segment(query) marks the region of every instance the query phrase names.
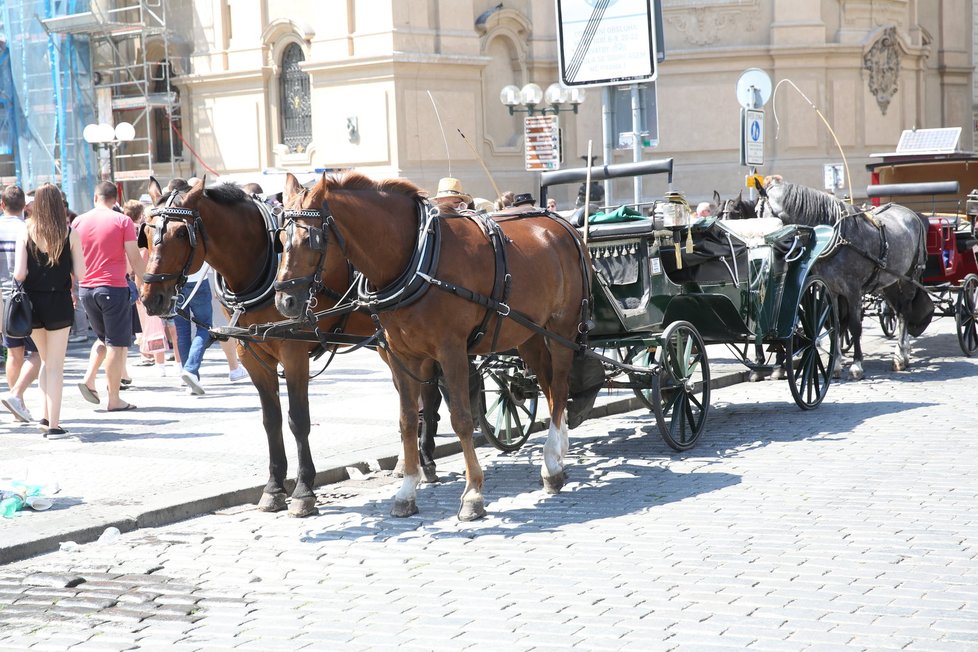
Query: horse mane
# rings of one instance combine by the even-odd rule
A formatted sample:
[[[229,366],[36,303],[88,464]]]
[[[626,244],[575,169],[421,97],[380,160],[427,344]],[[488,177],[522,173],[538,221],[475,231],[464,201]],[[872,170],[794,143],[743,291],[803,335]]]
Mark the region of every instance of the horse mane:
[[[782,190],[780,200],[782,211],[781,217],[785,222],[812,226],[822,224],[834,224],[838,217],[847,213],[850,206],[845,202],[815,189],[800,185],[786,182],[782,182],[768,188],[769,194],[779,188]]]
[[[368,190],[381,192],[402,194],[413,199],[419,198],[424,195],[423,191],[411,181],[401,178],[386,179],[381,181],[376,181],[359,172],[350,171],[341,174],[331,175],[326,178],[326,192],[337,191],[351,191]]]
[[[204,189],[204,196],[213,201],[221,205],[230,206],[249,200],[249,197],[241,187],[234,183],[230,182],[226,182]]]

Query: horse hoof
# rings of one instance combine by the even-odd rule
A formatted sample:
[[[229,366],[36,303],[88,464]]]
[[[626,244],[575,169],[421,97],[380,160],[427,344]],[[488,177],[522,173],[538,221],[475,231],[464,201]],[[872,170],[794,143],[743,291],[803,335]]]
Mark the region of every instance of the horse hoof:
[[[864,377],[864,372],[857,372],[850,369],[849,376],[849,380],[856,381],[862,380]]]
[[[748,377],[748,381],[752,383],[759,382],[763,380],[763,375],[759,372],[755,371],[751,371]]]
[[[395,499],[390,514],[395,517],[401,518],[413,516],[418,513],[418,508],[414,499],[405,500]]]
[[[265,512],[277,512],[287,509],[287,499],[285,493],[263,493],[257,505],[257,510]]]
[[[899,372],[906,371],[908,364],[904,362],[900,361],[893,361],[892,368],[893,372]]]
[[[306,496],[308,497],[298,498],[293,497],[289,504],[288,509],[289,516],[299,518],[308,516],[313,514],[318,513],[315,496]]]
[[[457,517],[459,521],[466,522],[477,520],[486,516],[486,512],[483,499],[471,502],[462,502]]]
[[[781,380],[786,378],[787,376],[785,369],[782,367],[778,367],[771,372],[770,378],[773,380]]]
[[[439,480],[436,469],[435,464],[422,466],[422,470],[424,475],[425,482],[429,483],[435,483],[439,482]]]
[[[553,476],[543,476],[543,483],[545,491],[549,494],[558,494],[566,482],[567,476],[565,470],[560,473]]]

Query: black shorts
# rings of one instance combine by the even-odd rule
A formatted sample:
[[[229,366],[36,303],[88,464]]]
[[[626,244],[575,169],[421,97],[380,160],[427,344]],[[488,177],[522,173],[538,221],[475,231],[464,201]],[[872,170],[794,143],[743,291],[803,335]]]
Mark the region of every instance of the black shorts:
[[[132,321],[128,287],[115,287],[102,286],[93,288],[80,287],[80,299],[88,317],[91,326],[97,337],[108,346],[127,348],[132,345]]]
[[[64,291],[37,291],[29,293],[32,305],[33,323],[33,328],[54,331],[69,327],[74,323],[74,311],[70,291],[65,289]]]

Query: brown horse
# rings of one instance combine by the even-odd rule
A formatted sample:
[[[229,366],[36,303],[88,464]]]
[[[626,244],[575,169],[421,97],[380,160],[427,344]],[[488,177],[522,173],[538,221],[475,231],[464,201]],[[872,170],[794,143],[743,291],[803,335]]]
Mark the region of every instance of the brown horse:
[[[484,517],[483,474],[475,452],[468,386],[468,355],[516,349],[536,375],[550,407],[551,423],[543,457],[542,475],[547,491],[558,492],[564,481],[563,459],[569,445],[565,415],[571,365],[589,314],[589,257],[576,231],[562,220],[541,212],[486,220],[433,209],[416,186],[404,180],[373,181],[355,172],[339,177],[324,176],[308,192],[289,174],[284,194],[286,227],[282,236],[285,249],[280,265],[276,305],[286,317],[304,314],[309,287],[318,269],[346,257],[365,277],[359,288],[359,302],[376,314],[386,333],[394,381],[400,397],[400,426],[405,464],[403,483],[395,498],[391,514],[404,517],[417,513],[416,488],[419,481],[417,437],[418,397],[422,387],[432,383],[438,364],[453,399],[449,406],[452,426],[462,445],[466,469],[466,483],[458,516],[461,521]]]
[[[270,233],[274,231],[257,203],[236,186],[227,184],[205,189],[203,179],[189,191],[179,189],[164,193],[156,179],[150,180],[149,193],[157,206],[143,228],[150,254],[141,298],[149,315],[165,314],[182,286],[181,276],[198,271],[205,260],[224,278],[226,294],[247,308],[236,321],[239,328],[283,320],[274,305],[272,288],[278,260]],[[297,444],[299,467],[295,489],[287,508],[292,516],[305,516],[316,512],[313,490],[316,472],[308,442],[310,423],[308,394],[310,355],[319,346],[318,342],[295,339],[271,339],[239,345],[239,354],[259,394],[269,451],[269,478],[257,507],[264,511],[280,511],[287,505],[285,484],[288,464],[284,447],[277,366],[283,366],[289,399],[289,424]],[[343,259],[333,259],[322,274],[325,288],[333,288],[332,294],[317,294],[320,309],[335,306],[335,297],[352,285],[351,270]],[[328,333],[339,327],[347,334],[367,338],[377,330],[367,313],[355,312],[318,321],[319,332]],[[430,451],[424,451],[426,476],[434,476],[433,429],[429,427]]]

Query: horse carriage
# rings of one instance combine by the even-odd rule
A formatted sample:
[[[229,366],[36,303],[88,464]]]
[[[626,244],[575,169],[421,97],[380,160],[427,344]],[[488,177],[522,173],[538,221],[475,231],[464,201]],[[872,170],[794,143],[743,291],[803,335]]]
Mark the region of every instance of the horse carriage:
[[[763,364],[748,359],[750,345],[775,344],[788,355],[787,373],[792,396],[802,409],[815,408],[824,398],[838,349],[836,315],[824,283],[809,271],[828,240],[819,228],[756,222],[735,225],[715,218],[693,222],[688,205],[677,196],[655,204],[653,216],[601,224],[573,225],[539,209],[490,217],[443,214],[430,210],[419,188],[400,180],[374,182],[358,175],[324,177],[310,190],[289,179],[283,196],[287,209],[277,222],[241,191],[220,187],[151,192],[158,205],[142,231],[143,244],[153,249],[141,298],[151,314],[166,312],[183,279],[207,259],[224,279],[224,294],[235,314],[231,325],[215,335],[239,337],[249,355],[241,356],[259,391],[270,452],[270,478],[258,508],[274,511],[285,508],[285,468],[276,368],[283,365],[290,397],[289,422],[300,451],[299,479],[288,508],[297,517],[313,512],[315,471],[308,448],[308,357],[314,350],[361,344],[378,345],[390,366],[400,398],[405,480],[394,499],[393,516],[415,514],[415,490],[427,455],[418,446],[419,399],[427,406],[441,375],[450,397],[451,419],[465,457],[467,478],[458,518],[469,521],[485,514],[481,488],[483,476],[471,443],[475,413],[489,439],[513,449],[527,439],[541,391],[548,401],[551,420],[540,472],[547,490],[555,493],[563,485],[568,426],[583,421],[597,391],[606,386],[629,388],[653,410],[663,440],[677,451],[693,447],[705,428],[710,396],[710,371],[706,345],[724,343],[750,368]],[[590,177],[595,180],[666,173],[672,181],[672,159],[599,168]],[[544,174],[540,202],[550,186],[585,181],[587,169]],[[474,407],[469,393],[473,354],[482,389]],[[217,241],[217,234],[236,233],[235,242]]]
[[[889,201],[899,201],[927,219],[926,261],[921,280],[935,305],[935,316],[954,317],[959,344],[963,353],[969,357],[978,352],[978,275],[976,222],[978,218],[978,156],[965,152],[941,153],[898,153],[878,155],[883,160],[866,165],[872,176],[873,184],[867,187],[867,194],[874,204]]]

